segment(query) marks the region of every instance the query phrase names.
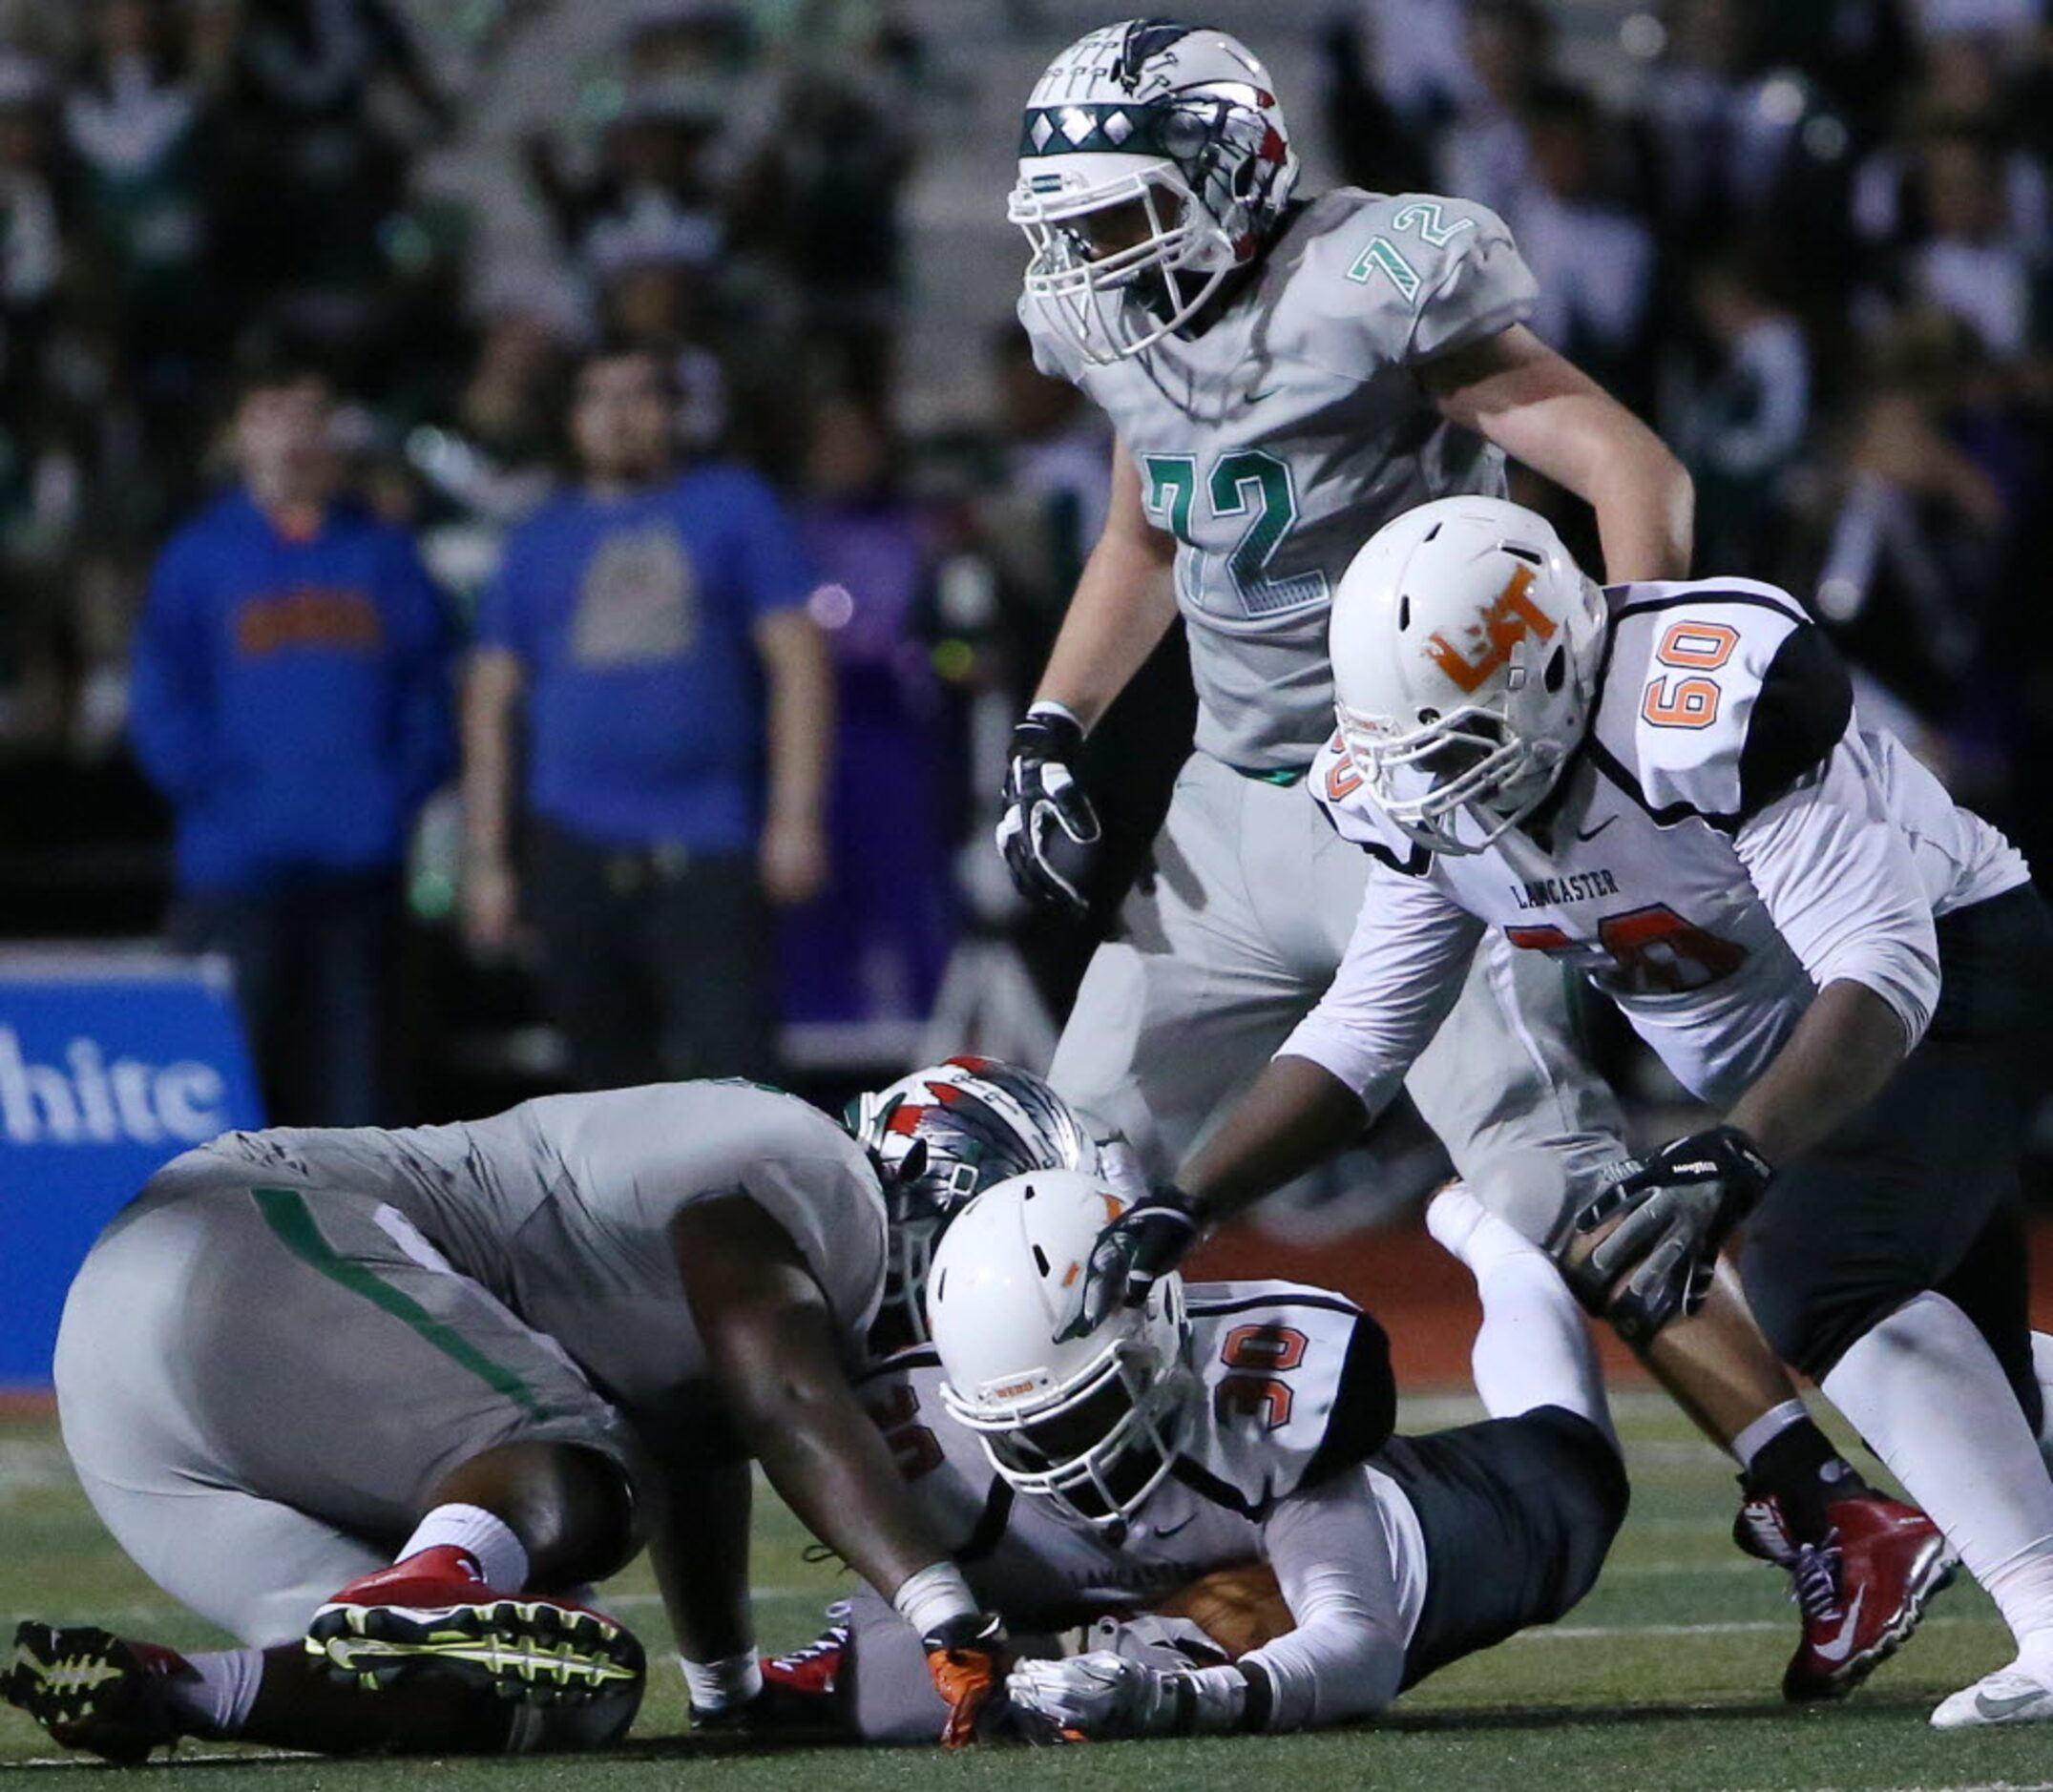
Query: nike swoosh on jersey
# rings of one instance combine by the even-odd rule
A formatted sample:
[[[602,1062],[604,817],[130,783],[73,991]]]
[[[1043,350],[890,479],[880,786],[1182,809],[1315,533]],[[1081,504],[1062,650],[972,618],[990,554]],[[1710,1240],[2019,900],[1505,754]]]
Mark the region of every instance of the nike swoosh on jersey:
[[[1613,814],[1595,826],[1586,831],[1576,829],[1576,837],[1579,841],[1586,843],[1593,840],[1614,823],[1619,818],[1617,814]]]
[[[1980,1692],[1976,1693],[1975,1700],[1977,1712],[1982,1719],[1993,1721],[2005,1719],[2023,1709],[2045,1699],[2048,1694],[2039,1689],[2024,1694],[1996,1697]]]
[[[1814,1652],[1823,1659],[1833,1662],[1843,1661],[1851,1652],[1860,1614],[1864,1605],[1867,1588],[1863,1586],[1851,1607],[1836,1636],[1830,1642],[1820,1642],[1814,1645]]]

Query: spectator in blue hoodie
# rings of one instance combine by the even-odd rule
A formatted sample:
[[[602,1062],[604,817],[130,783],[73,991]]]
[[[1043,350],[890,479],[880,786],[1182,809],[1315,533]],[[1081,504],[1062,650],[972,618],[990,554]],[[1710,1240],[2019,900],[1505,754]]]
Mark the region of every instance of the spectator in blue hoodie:
[[[135,646],[132,733],[141,765],[177,811],[178,891],[169,931],[180,947],[228,955],[276,1121],[347,1126],[386,1119],[387,1011],[401,917],[403,859],[420,804],[451,773],[450,638],[443,605],[408,535],[339,492],[330,387],[318,373],[284,368],[246,381],[233,414],[233,449],[241,482],[171,539],[157,566]]]
[[[571,1079],[587,1088],[723,1073],[762,1078],[774,1073],[771,909],[806,903],[826,881],[825,797],[834,721],[834,678],[821,634],[806,608],[816,581],[796,532],[767,485],[744,467],[712,459],[678,468],[680,399],[674,364],[652,351],[607,349],[588,359],[577,379],[569,424],[582,482],[535,513],[509,541],[498,579],[481,605],[464,700],[467,934],[481,953],[504,948],[521,913],[541,936],[544,1000],[569,1042]],[[514,802],[524,722],[524,805]]]

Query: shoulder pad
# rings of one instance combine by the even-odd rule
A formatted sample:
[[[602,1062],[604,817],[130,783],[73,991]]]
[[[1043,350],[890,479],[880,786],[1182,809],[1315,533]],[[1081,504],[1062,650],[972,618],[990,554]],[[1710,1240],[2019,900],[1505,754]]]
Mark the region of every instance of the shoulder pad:
[[[1431,853],[1395,828],[1373,800],[1349,756],[1344,741],[1336,731],[1319,751],[1306,779],[1314,800],[1341,838],[1356,845],[1392,869],[1410,876],[1422,875],[1431,864]]]
[[[1394,1422],[1395,1391],[1389,1365],[1387,1339],[1375,1322],[1340,1294],[1284,1282],[1198,1284],[1187,1290],[1193,1364],[1203,1389],[1203,1405],[1178,1470],[1189,1485],[1217,1503],[1260,1520],[1277,1501],[1382,1446]]]
[[[1598,765],[1665,825],[1695,814],[1728,832],[1814,771],[1833,751],[1852,718],[1852,687],[1837,654],[1793,597],[1774,587],[1745,579],[1689,585],[1640,585],[1614,589],[1609,657],[1589,751]]]
[[[1303,241],[1301,275],[1316,305],[1368,340],[1357,342],[1351,361],[1425,362],[1501,331],[1529,315],[1539,291],[1501,218],[1474,201],[1428,194],[1373,195],[1344,188],[1316,200],[1297,228]]]

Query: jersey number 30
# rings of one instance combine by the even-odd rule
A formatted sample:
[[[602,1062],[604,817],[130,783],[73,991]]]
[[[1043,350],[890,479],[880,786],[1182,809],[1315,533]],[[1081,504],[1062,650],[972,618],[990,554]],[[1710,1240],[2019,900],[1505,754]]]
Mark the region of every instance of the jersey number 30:
[[[1202,484],[1210,516],[1222,520],[1250,517],[1224,562],[1227,580],[1246,617],[1266,616],[1327,601],[1330,590],[1325,573],[1317,570],[1286,576],[1270,573],[1270,563],[1299,512],[1288,465],[1262,450],[1242,450],[1220,456]],[[1195,456],[1151,454],[1142,457],[1147,479],[1145,508],[1179,540],[1194,550],[1195,558],[1186,573],[1186,595],[1200,609],[1211,555],[1191,535],[1192,510],[1202,486]]]
[[[1263,1430],[1276,1430],[1288,1423],[1294,1402],[1291,1387],[1281,1378],[1301,1365],[1309,1343],[1305,1333],[1288,1325],[1248,1323],[1234,1327],[1222,1345],[1221,1360],[1229,1372],[1217,1383],[1214,1395],[1215,1413],[1222,1422],[1255,1421]]]

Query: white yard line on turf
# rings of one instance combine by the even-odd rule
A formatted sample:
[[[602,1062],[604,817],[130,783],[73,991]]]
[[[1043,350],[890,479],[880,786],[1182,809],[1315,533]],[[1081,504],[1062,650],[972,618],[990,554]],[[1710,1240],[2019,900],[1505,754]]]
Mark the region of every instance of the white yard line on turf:
[[[1644,1637],[1721,1636],[1782,1632],[1789,1628],[1789,1620],[1734,1620],[1714,1622],[1540,1626],[1517,1633],[1509,1640],[1518,1644]],[[1921,1629],[1974,1628],[1999,1630],[2001,1623],[1993,1614],[1983,1618],[1939,1615],[1923,1618]]]

